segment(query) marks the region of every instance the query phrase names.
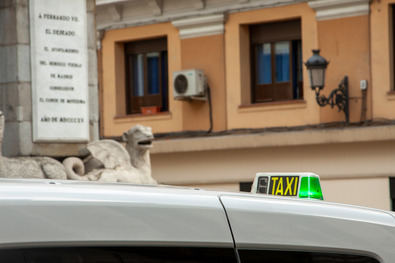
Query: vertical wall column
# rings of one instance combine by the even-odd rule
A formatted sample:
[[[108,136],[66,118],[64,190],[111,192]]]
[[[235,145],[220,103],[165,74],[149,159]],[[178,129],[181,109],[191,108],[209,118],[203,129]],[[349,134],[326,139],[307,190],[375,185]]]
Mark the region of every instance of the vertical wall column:
[[[89,122],[90,140],[99,140],[99,91],[98,84],[99,86],[98,73],[97,41],[96,38],[97,37],[96,24],[96,0],[86,0],[87,10],[87,15],[88,51],[88,84],[89,106]]]
[[[207,77],[209,86],[211,90],[213,119],[213,130],[216,131],[226,129],[226,96],[225,73],[225,61],[224,50],[225,46],[224,37],[224,15],[212,15],[202,17],[190,18],[181,20],[173,21],[173,25],[179,29],[179,35],[181,39],[181,57],[182,69],[202,69]],[[209,107],[208,102],[191,101],[193,102],[184,102],[183,109],[183,130],[207,130],[209,127]]]
[[[331,90],[336,88],[346,74],[349,78],[349,89],[350,122],[358,122],[361,120],[362,102],[362,93],[360,89],[360,80],[368,80],[367,102],[366,119],[372,118],[372,102],[371,104],[372,90],[370,72],[369,13],[369,0],[319,0],[317,1],[310,1],[309,4],[316,12],[318,39],[318,47],[321,51],[321,55],[330,62],[327,70],[325,87],[323,93],[327,96]],[[322,108],[320,113],[321,123],[344,120],[344,113],[326,106]]]
[[[29,21],[28,0],[20,1],[0,1],[0,93],[0,108],[4,113],[6,117],[6,124],[3,143],[3,153],[11,155],[15,155],[23,151],[30,151],[24,147],[31,139],[31,109],[32,105],[31,100],[30,52]]]

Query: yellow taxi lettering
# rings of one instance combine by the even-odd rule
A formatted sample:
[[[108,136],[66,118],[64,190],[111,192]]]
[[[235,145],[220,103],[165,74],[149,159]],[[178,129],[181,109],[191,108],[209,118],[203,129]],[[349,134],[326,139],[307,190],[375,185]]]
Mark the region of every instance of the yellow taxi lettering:
[[[275,177],[272,177],[271,179],[273,182],[272,193],[275,193],[276,185],[276,181],[279,179]]]
[[[275,195],[283,195],[283,178],[281,177],[280,176],[276,192],[275,191]]]
[[[297,194],[297,190],[298,182],[299,177],[296,177],[295,180],[294,190],[295,196]]]
[[[290,177],[292,178],[286,177],[286,188],[284,194],[284,195],[288,195],[286,194],[289,193],[289,195],[294,195],[292,191],[292,184],[295,178],[296,177]],[[289,180],[290,179],[292,180]]]

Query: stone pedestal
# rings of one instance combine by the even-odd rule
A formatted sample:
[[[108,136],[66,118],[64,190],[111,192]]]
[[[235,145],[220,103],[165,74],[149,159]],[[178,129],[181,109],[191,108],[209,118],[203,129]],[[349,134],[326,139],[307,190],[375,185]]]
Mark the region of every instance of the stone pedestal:
[[[98,93],[95,24],[94,14],[95,10],[95,0],[80,0],[87,11],[80,14],[84,21],[84,30],[71,28],[70,31],[84,31],[86,41],[79,50],[86,58],[85,62],[74,61],[66,56],[56,59],[39,52],[41,47],[57,47],[56,43],[47,43],[37,42],[37,37],[42,34],[41,29],[37,31],[37,23],[31,21],[32,15],[36,16],[40,14],[31,14],[37,9],[44,15],[67,15],[67,8],[62,8],[62,5],[69,5],[68,1],[56,1],[58,7],[55,12],[47,11],[43,8],[31,8],[37,5],[37,0],[2,0],[0,4],[0,108],[5,114],[6,120],[2,152],[4,156],[31,155],[37,155],[60,156],[77,155],[80,149],[89,141],[98,139],[98,121],[99,117],[98,108]],[[58,99],[59,103],[63,99],[85,100],[86,105],[75,109],[77,113],[85,114],[84,125],[67,126],[69,130],[81,129],[81,136],[65,132],[64,128],[57,118],[57,125],[39,126],[40,121],[45,119],[44,113],[37,114],[37,103],[44,100]],[[71,75],[66,72],[75,72],[73,78],[79,78],[75,88],[81,90],[74,95],[64,95],[65,91],[56,93],[54,88],[50,91],[50,86],[74,86],[58,80],[58,74]],[[69,110],[61,105],[51,104],[53,105],[43,104],[40,109],[53,117],[73,117],[66,116]],[[55,33],[68,27],[67,24],[62,25],[63,21],[47,19],[38,21],[42,24],[48,23],[48,29]],[[64,62],[64,67],[49,63]],[[41,62],[48,68],[41,68],[36,64]],[[44,37],[39,41],[55,41]],[[54,134],[46,133],[47,129],[53,129]],[[76,64],[76,68],[66,64],[70,62]],[[56,74],[55,79],[49,74]],[[85,70],[85,76],[81,76]]]

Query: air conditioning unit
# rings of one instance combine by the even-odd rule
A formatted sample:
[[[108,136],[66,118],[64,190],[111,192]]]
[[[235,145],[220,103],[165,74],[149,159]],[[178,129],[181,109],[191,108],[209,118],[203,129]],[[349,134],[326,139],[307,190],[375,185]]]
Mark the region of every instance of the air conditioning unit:
[[[206,98],[207,80],[202,70],[192,69],[190,70],[186,70],[174,72],[173,77],[173,90],[174,98],[182,100],[185,99],[190,99],[205,100]]]

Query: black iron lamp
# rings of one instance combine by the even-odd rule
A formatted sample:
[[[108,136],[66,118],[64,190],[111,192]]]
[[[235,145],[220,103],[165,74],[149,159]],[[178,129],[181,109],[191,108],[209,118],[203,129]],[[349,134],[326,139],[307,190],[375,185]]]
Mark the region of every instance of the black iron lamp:
[[[326,69],[329,63],[324,57],[320,56],[320,50],[313,50],[313,56],[309,58],[305,64],[309,74],[311,89],[315,92],[316,96],[316,100],[319,106],[323,107],[329,104],[332,107],[337,106],[338,110],[344,112],[345,114],[346,123],[349,123],[349,106],[348,99],[349,101],[348,90],[348,78],[346,75],[340,83],[337,89],[333,90],[328,97],[323,96],[325,95],[320,95],[320,91],[324,88],[325,82],[325,75]]]

